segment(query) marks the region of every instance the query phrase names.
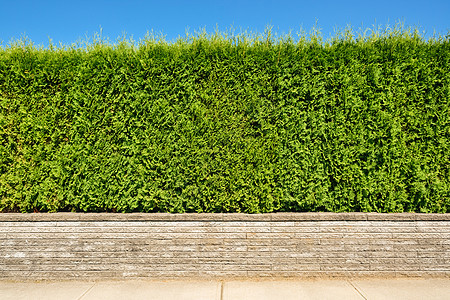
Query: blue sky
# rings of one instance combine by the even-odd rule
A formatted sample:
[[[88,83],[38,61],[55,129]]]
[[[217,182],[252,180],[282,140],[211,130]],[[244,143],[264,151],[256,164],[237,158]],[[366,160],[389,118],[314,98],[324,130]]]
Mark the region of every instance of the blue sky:
[[[147,31],[165,34],[167,40],[172,41],[179,36],[184,36],[188,28],[190,32],[204,28],[209,32],[213,32],[217,26],[220,31],[235,28],[235,33],[245,30],[262,33],[267,25],[271,25],[276,32],[282,34],[291,31],[296,34],[301,28],[308,31],[317,23],[325,38],[332,35],[335,29],[344,29],[348,24],[355,28],[370,28],[374,25],[392,25],[401,20],[406,26],[416,26],[428,37],[435,32],[445,35],[450,32],[450,0],[368,1],[270,1],[266,0],[256,1],[196,1],[140,1],[134,0],[122,1],[110,0],[46,1],[0,0],[0,43],[6,45],[12,40],[26,36],[36,44],[47,46],[50,37],[55,44],[63,43],[67,45],[91,37],[102,29],[102,35],[114,41],[125,33],[137,40],[144,37]]]

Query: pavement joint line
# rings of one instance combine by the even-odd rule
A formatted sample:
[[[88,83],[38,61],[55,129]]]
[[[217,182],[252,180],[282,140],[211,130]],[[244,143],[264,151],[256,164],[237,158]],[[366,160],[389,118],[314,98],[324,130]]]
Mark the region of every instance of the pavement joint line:
[[[356,285],[357,284],[353,284],[350,280],[347,280],[347,281],[356,291],[364,300],[368,300],[359,289]]]
[[[94,284],[83,293],[77,300],[81,300],[87,293],[93,289],[93,288],[97,283],[98,282],[94,282]]]
[[[220,294],[220,300],[223,300],[224,290],[224,281],[221,281]]]

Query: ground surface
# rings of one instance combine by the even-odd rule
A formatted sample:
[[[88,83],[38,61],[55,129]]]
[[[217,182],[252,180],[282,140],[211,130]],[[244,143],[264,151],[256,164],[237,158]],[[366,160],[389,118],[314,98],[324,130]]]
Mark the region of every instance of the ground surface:
[[[170,280],[162,281],[139,280],[117,281],[59,281],[27,282],[0,281],[0,299],[36,299],[81,300],[94,299],[98,300],[105,299],[145,299],[160,300],[180,299],[237,300],[241,299],[250,300],[255,299],[262,300],[321,299],[427,299],[450,299],[450,279],[438,278],[414,279],[351,279],[279,280],[263,280],[187,281],[174,281]]]

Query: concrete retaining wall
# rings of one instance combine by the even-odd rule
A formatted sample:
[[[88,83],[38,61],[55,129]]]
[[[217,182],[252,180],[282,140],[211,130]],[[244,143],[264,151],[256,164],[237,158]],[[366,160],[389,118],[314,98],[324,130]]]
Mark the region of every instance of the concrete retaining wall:
[[[327,213],[285,213],[254,215],[236,214],[87,214],[58,213],[54,214],[0,214],[0,277],[14,279],[127,278],[144,277],[148,278],[177,277],[250,277],[273,276],[277,277],[338,276],[450,276],[450,214],[378,214],[356,213],[341,214]]]

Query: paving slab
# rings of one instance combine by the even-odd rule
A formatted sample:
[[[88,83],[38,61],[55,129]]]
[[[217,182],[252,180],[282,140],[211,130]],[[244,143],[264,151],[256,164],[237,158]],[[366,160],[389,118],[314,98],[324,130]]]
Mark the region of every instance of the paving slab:
[[[278,299],[282,300],[313,299],[349,299],[364,299],[358,291],[346,280],[303,280],[299,281],[293,280],[283,280],[279,281],[230,281],[224,283],[223,292],[223,300],[273,300]]]
[[[199,281],[191,280],[151,280],[89,281],[85,280],[69,281],[43,281],[39,282],[33,281],[23,282],[0,280],[0,300],[19,299],[33,299],[83,300],[122,299],[183,300],[237,300],[241,299],[250,300],[254,299],[263,300],[324,299],[396,299],[422,299],[426,300],[441,299],[450,299],[450,278],[398,278],[380,279],[373,278],[369,279],[298,279],[224,280]]]
[[[450,279],[438,278],[431,278],[427,279],[413,278],[409,279],[399,278],[397,279],[371,279],[351,280],[352,283],[366,299],[375,299],[379,300],[386,299],[386,300],[391,299],[399,300],[400,299],[417,300],[421,299],[425,300],[440,299],[450,299]]]
[[[31,300],[29,299],[38,300],[73,300],[80,299],[88,290],[94,286],[95,282],[24,282],[0,281],[0,299],[5,300]]]
[[[109,300],[140,299],[163,300],[221,300],[221,282],[215,281],[143,281],[98,282],[79,300]]]

